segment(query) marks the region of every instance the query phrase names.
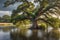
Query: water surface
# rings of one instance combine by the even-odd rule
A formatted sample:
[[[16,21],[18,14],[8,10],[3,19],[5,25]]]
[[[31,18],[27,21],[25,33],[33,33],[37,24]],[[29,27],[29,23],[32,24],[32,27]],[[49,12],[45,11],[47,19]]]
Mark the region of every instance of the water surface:
[[[11,40],[10,37],[10,32],[3,32],[1,29],[0,32],[0,40]]]

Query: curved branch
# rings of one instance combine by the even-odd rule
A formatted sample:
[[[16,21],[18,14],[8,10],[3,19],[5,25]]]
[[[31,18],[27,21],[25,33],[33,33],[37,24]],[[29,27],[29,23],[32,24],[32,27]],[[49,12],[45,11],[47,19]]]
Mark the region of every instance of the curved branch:
[[[47,23],[52,26],[54,25],[52,24],[47,20],[41,18],[36,20],[41,20],[46,23]]]
[[[50,6],[52,5],[48,6],[44,9],[43,9],[37,13],[36,19],[37,18],[43,14],[51,8],[55,7],[55,5]]]

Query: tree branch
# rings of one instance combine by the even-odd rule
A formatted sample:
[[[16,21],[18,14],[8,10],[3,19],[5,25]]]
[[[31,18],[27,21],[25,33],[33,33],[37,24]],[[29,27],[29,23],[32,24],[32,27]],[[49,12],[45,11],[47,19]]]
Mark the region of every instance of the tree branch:
[[[46,23],[47,23],[52,26],[54,25],[52,24],[47,20],[41,18],[36,20],[41,20]]]
[[[51,8],[55,7],[55,5],[51,5],[47,6],[44,10],[44,8],[40,11],[37,13],[36,18],[36,19],[47,11]]]

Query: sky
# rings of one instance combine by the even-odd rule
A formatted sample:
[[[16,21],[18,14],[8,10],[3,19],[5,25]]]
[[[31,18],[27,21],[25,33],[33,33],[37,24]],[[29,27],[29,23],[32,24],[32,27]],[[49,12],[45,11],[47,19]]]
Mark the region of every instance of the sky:
[[[11,10],[10,7],[5,8],[4,6],[3,8],[4,2],[7,0],[0,0],[0,16],[2,16],[6,14],[6,15],[10,15],[11,14]]]
[[[7,7],[2,7],[4,6],[4,2],[7,0],[0,0],[0,16],[7,15],[11,15],[12,14],[12,10],[16,9],[18,6],[19,5],[22,3],[18,2],[13,5],[11,5]],[[31,1],[33,0],[28,0]]]
[[[4,2],[7,0],[0,0],[0,16],[7,15],[11,15],[12,14],[12,10],[16,9],[18,5],[22,4],[19,2],[18,2],[13,5],[11,5],[7,7],[2,7],[4,6]]]
[[[19,5],[22,3],[18,2],[17,2],[13,5],[7,6],[9,7],[4,7],[4,2],[7,0],[0,0],[0,16],[7,15],[11,15],[12,14],[12,10],[16,9],[18,6]],[[33,1],[31,0],[28,1],[33,2],[34,0]],[[37,5],[36,3],[35,5]]]

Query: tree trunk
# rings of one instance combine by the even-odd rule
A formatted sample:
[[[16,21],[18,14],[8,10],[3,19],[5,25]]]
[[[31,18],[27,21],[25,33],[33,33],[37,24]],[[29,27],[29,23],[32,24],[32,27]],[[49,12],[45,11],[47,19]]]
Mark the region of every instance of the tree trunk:
[[[38,29],[38,25],[36,20],[32,20],[32,27],[29,29]]]
[[[37,29],[38,27],[37,21],[33,21],[33,27]]]

